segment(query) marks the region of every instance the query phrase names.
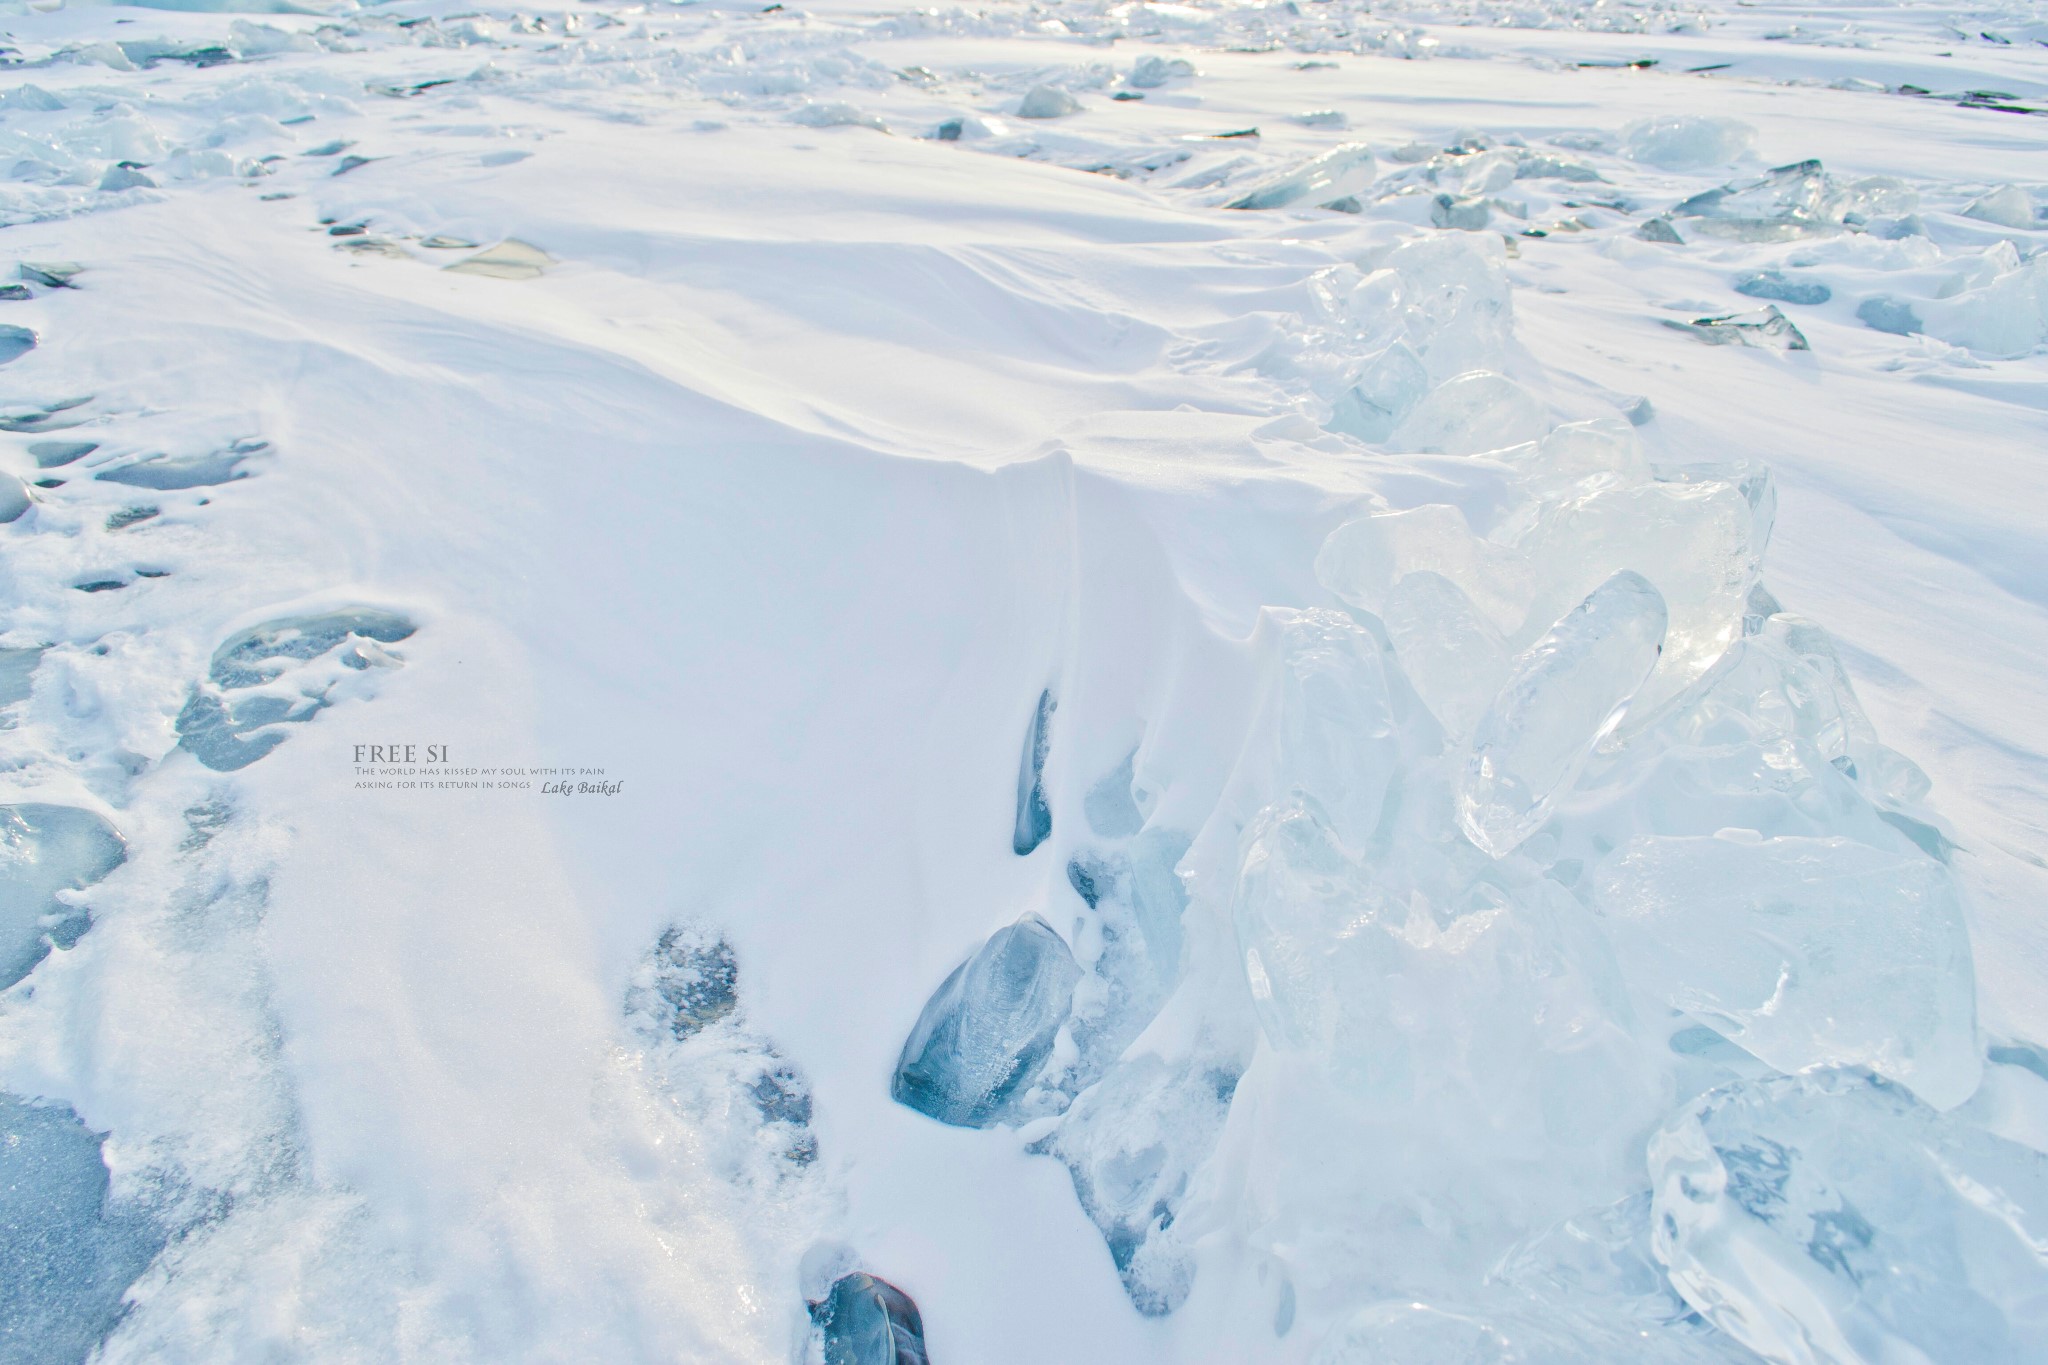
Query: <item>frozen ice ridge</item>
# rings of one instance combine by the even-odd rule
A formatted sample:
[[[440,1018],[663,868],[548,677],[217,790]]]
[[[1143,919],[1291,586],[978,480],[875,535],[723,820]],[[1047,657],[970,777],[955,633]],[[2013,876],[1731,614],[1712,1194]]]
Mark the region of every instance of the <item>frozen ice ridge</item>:
[[[996,932],[970,959],[954,970],[927,1003],[903,1047],[891,1086],[892,1098],[946,1124],[980,1128],[1025,1117],[1021,1104],[1052,1052],[1055,1038],[1067,1020],[1081,972],[1066,942],[1039,916],[1030,915]]]

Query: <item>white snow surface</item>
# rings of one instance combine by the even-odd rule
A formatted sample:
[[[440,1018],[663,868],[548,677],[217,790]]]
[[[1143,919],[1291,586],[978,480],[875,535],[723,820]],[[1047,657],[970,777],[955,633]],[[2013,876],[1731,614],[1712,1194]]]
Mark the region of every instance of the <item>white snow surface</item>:
[[[114,1191],[169,1229],[98,1360],[787,1361],[815,1352],[804,1297],[855,1264],[911,1294],[938,1363],[1367,1361],[1395,1303],[1518,1323],[1545,1232],[1591,1210],[1649,1208],[1656,1134],[1708,1087],[1819,1068],[1869,1068],[1921,1116],[2048,1152],[2048,467],[2048,22],[2033,3],[1385,3],[609,4],[519,11],[443,0],[141,7],[0,4],[0,267],[33,295],[0,306],[38,345],[0,368],[0,459],[31,505],[0,531],[1,648],[47,646],[26,696],[0,712],[0,802],[85,806],[122,832],[127,863],[83,893],[93,926],[0,995],[0,1091],[72,1108],[105,1142]],[[890,1099],[891,1072],[927,998],[993,931],[1035,912],[1095,961],[1069,860],[1126,847],[1098,813],[1127,759],[1137,821],[1185,839],[1187,907],[1154,1004],[1062,1140],[1057,1085],[1022,1126],[946,1127]],[[359,606],[403,614],[418,630],[266,687],[331,703],[249,767],[214,772],[179,745],[178,719],[224,639],[257,624]],[[1141,1314],[1057,1152],[1117,1148],[1100,1115],[1172,1071],[1238,1077],[1226,1118],[1140,1114],[1172,1220],[1170,1313]],[[1713,1248],[1692,1249],[1668,1358],[1630,1341],[1622,1300],[1540,1299],[1584,1357],[1542,1355],[1543,1324],[1484,1360],[1903,1360],[1913,1332],[1875,1308],[1838,1347],[1800,1333],[1826,1295],[1787,1275],[1786,1332],[1732,1331],[1707,1300]],[[1764,786],[1699,795],[1687,766],[1758,658],[1847,703],[1832,750],[1790,720],[1765,766],[1818,742],[1832,806]],[[1528,698],[1583,599],[1620,570],[1668,606],[1662,655],[1578,706]],[[1481,853],[1451,815],[1470,738],[1593,707],[1576,731],[1541,733],[1547,804]],[[601,767],[617,794],[356,788],[355,747],[445,744],[455,765]],[[674,925],[730,943],[738,1011],[681,1042],[642,1018],[653,947]],[[1746,235],[1681,204],[1813,157],[1829,176],[1816,219]],[[1043,690],[1055,693],[1045,844],[1015,853],[1019,746]],[[808,1085],[816,1160],[793,1160],[747,1088],[778,1065]],[[1803,938],[1768,928],[1771,889],[1823,864],[1849,880]],[[235,478],[182,488],[102,479],[137,458],[236,452]],[[1226,207],[1352,145],[1316,190],[1266,209]],[[1810,347],[1696,327],[1772,305]],[[1824,303],[1735,291],[1763,271],[1829,288]],[[44,469],[30,446],[62,439],[98,449]],[[1692,1062],[1667,1042],[1723,1036]]]

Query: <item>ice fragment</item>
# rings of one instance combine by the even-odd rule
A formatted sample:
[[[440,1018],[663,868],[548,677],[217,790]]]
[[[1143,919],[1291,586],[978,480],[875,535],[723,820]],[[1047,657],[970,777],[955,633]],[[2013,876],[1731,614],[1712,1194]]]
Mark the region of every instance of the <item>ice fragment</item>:
[[[97,814],[73,807],[34,803],[0,807],[0,990],[19,982],[49,951],[52,940],[66,947],[85,931],[90,919],[85,910],[59,901],[60,891],[83,889],[101,880],[126,859],[126,846],[120,835]]]
[[[1018,779],[1016,813],[1013,834],[1013,851],[1020,856],[1028,855],[1049,837],[1052,829],[1052,816],[1043,783],[1044,769],[1049,753],[1051,719],[1058,703],[1049,689],[1042,692],[1026,735]]]
[[[1802,305],[1816,305],[1828,302],[1833,293],[1826,284],[1815,281],[1790,279],[1778,270],[1762,270],[1747,274],[1735,284],[1736,291],[1747,296]]]
[[[927,1365],[921,1316],[914,1302],[896,1286],[869,1274],[858,1272],[837,1279],[826,1298],[812,1310],[823,1337],[825,1365]]]

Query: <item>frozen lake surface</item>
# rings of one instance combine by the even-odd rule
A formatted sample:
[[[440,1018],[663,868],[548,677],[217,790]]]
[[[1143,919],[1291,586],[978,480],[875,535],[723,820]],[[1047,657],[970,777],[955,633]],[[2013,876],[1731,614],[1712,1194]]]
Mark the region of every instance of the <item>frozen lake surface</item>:
[[[0,1361],[1092,1363],[2026,1365],[2048,1325],[2048,20],[2034,3],[1383,0],[985,5],[581,3],[567,9],[168,0],[164,9],[0,0],[0,1322]]]

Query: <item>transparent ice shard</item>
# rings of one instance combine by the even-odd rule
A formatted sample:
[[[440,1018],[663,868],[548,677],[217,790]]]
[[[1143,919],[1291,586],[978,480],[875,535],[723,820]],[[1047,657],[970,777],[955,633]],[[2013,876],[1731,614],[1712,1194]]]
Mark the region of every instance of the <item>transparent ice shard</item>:
[[[1269,210],[1297,204],[1320,205],[1367,190],[1373,182],[1375,165],[1370,148],[1364,143],[1346,143],[1328,151],[1224,206],[1230,209]]]
[[[1936,1113],[1903,1089],[1858,1072],[1819,1072],[1739,1083],[1701,1097],[1666,1124],[1649,1142],[1654,1247],[1680,1293],[1709,1321],[1772,1363],[1925,1361],[1930,1365],[2018,1365],[2039,1360],[2048,1318],[2048,1156]]]
[[[1344,841],[1362,847],[1378,827],[1399,749],[1384,670],[1373,636],[1343,612],[1318,609],[1279,615],[1281,668],[1277,706],[1276,760],[1282,789],[1308,793]]]
[[[1037,915],[1030,915],[996,932],[969,960],[954,970],[925,1006],[902,1051],[890,1088],[894,1100],[953,1126],[984,1128],[1017,1116],[1015,1105],[1050,1056],[1056,1035],[1070,1014],[1073,993],[1082,973],[1065,941]]]
[[[92,1133],[69,1107],[35,1104],[0,1092],[0,1365],[82,1365],[122,1317],[124,1295],[163,1245],[164,1235],[146,1215],[110,1199],[110,1174],[102,1155],[103,1134]]]
[[[1775,167],[1762,176],[1725,185],[1687,199],[1672,210],[1672,217],[1683,218],[1700,233],[1745,242],[1775,242],[1840,231],[1843,215],[1853,204],[1851,196],[1826,175],[1817,159]]]
[[[1547,820],[1557,800],[1578,775],[1594,746],[1619,723],[1627,705],[1655,668],[1666,632],[1667,612],[1663,598],[1645,577],[1626,569],[1607,580],[1514,661],[1506,683],[1478,725],[1457,786],[1456,801],[1459,826],[1476,845],[1498,858],[1514,850]]]
[[[1360,367],[1351,384],[1334,400],[1330,428],[1370,442],[1384,442],[1429,390],[1428,372],[1412,348],[1398,340],[1385,347]]]
[[[1029,90],[1021,101],[1017,111],[1017,117],[1032,119],[1048,119],[1061,117],[1078,112],[1081,106],[1071,94],[1054,86],[1038,85]]]
[[[1710,1026],[1773,1067],[1790,1073],[1818,1066],[1863,1066],[1909,1087],[1935,1107],[1952,1108],[1975,1090],[1979,1076],[1972,963],[1958,895],[1950,871],[1934,859],[1833,838],[1636,837],[1610,855],[1594,873],[1594,905],[1604,915],[1622,967],[1638,989]]]
[[[126,859],[126,846],[121,836],[99,816],[84,809],[39,803],[0,806],[0,990],[19,982],[55,945],[69,947],[87,928],[91,919],[83,909],[59,901],[58,892],[85,888],[103,879]]]
[[[825,1365],[926,1365],[927,1359],[921,1316],[914,1302],[893,1284],[861,1271],[838,1278],[823,1301],[813,1306],[813,1316],[822,1334]]]
[[[1016,813],[1013,835],[1013,851],[1020,856],[1028,855],[1049,837],[1052,829],[1052,816],[1043,783],[1045,764],[1049,755],[1051,721],[1058,702],[1049,689],[1042,692],[1026,735],[1018,779]]]
[[[1382,620],[1404,674],[1450,738],[1468,737],[1506,679],[1510,656],[1504,639],[1456,584],[1438,573],[1423,570],[1403,575],[1384,598]]]
[[[1664,319],[1666,327],[1689,333],[1710,344],[1733,344],[1790,351],[1811,350],[1810,344],[1796,326],[1773,304],[1761,310],[1747,313],[1705,316],[1686,321]]]
[[[1336,1045],[1340,996],[1346,985],[1340,954],[1350,926],[1376,911],[1378,898],[1319,811],[1298,799],[1261,812],[1246,830],[1232,913],[1250,992],[1265,1035],[1273,1048],[1288,1052],[1329,1055]]]
[[[1122,1062],[1076,1100],[1053,1133],[1032,1148],[1059,1158],[1069,1168],[1080,1205],[1103,1235],[1124,1286],[1135,1307],[1149,1317],[1170,1314],[1185,1300],[1193,1281],[1194,1259],[1175,1230],[1180,1207],[1195,1172],[1208,1158],[1222,1129],[1239,1076],[1233,1070],[1197,1063],[1173,1064],[1147,1053]]]
[[[1551,426],[1546,411],[1536,398],[1502,374],[1476,369],[1446,380],[1421,400],[1390,436],[1391,443],[1410,449],[1462,456],[1494,451],[1541,438]]]
[[[525,280],[537,278],[555,263],[554,258],[537,246],[515,239],[507,239],[494,246],[443,268],[448,272],[476,275],[509,280]]]
[[[1781,271],[1771,269],[1750,272],[1738,280],[1734,286],[1737,292],[1752,297],[1807,306],[1827,303],[1832,296],[1830,287],[1818,281],[1790,278]]]

